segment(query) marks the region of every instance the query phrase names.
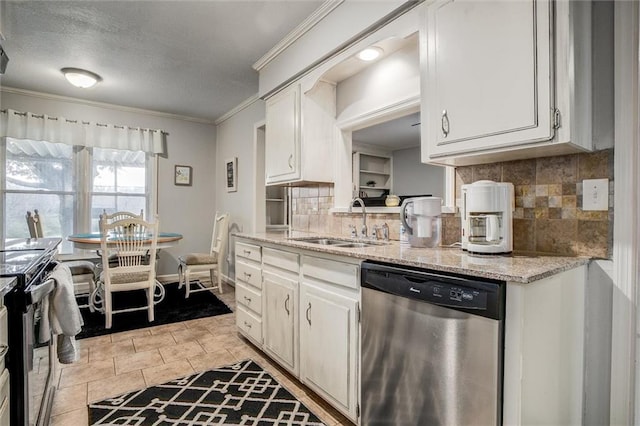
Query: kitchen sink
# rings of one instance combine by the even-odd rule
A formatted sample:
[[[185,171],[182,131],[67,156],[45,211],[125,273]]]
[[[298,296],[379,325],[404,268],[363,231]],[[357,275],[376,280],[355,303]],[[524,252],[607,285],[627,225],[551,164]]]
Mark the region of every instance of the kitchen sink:
[[[303,237],[301,238],[292,238],[292,240],[305,243],[323,245],[345,248],[360,248],[373,246],[380,245],[385,245],[389,243],[381,241],[366,241],[368,242],[350,240],[346,239],[326,238]]]

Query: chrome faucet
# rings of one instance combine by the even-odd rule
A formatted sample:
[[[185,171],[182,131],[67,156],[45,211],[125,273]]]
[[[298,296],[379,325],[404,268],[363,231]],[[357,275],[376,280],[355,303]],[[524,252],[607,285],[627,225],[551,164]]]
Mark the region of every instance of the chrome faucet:
[[[349,205],[348,212],[352,214],[352,208],[354,203],[358,202],[360,205],[362,209],[362,219],[363,217],[362,226],[360,232],[362,238],[367,238],[367,234],[366,215],[366,209],[364,203],[362,199],[358,197],[354,197],[351,201]]]

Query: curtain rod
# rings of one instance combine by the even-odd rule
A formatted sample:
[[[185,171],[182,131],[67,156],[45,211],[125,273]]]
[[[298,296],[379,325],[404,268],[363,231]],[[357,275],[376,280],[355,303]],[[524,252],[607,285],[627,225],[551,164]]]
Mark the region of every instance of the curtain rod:
[[[146,128],[125,126],[117,125],[113,125],[113,127],[119,129],[142,130],[146,130],[152,132],[160,132],[165,135],[169,135],[169,133],[164,131]],[[91,122],[81,121],[75,120],[65,119],[66,122],[71,123],[78,124],[78,123],[87,125],[92,123]],[[42,114],[40,115],[31,113],[32,118],[44,119],[46,115]],[[27,112],[12,111],[16,115],[23,116],[27,116]],[[95,123],[95,125],[102,127],[108,127],[108,124]],[[56,117],[51,117],[47,116],[47,119],[56,121],[60,118]],[[6,114],[9,111],[6,109],[0,109],[0,113]]]

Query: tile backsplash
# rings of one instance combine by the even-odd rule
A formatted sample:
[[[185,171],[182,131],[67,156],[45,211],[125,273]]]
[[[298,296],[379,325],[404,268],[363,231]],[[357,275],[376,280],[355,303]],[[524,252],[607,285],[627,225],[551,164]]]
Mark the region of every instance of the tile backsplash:
[[[513,183],[515,191],[514,232],[514,250],[548,254],[589,256],[599,258],[611,258],[612,252],[613,217],[613,149],[589,153],[585,153],[462,167],[456,168],[456,198],[460,192],[461,185],[484,179]],[[292,228],[296,230],[337,234],[349,236],[349,224],[360,226],[360,214],[332,214],[328,211],[333,205],[333,186],[328,183],[291,189]],[[609,178],[609,211],[582,211],[582,180]],[[458,214],[444,214],[442,218],[442,245],[448,245],[460,241],[460,218]],[[397,214],[367,214],[369,230],[376,225],[388,224],[390,228],[390,239],[399,239],[400,220]]]

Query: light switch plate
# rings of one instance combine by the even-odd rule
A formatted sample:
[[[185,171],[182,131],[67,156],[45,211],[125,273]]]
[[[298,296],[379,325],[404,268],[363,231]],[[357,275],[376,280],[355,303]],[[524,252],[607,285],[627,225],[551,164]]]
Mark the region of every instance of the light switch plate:
[[[608,211],[608,179],[585,179],[583,182],[583,196],[582,211]]]

